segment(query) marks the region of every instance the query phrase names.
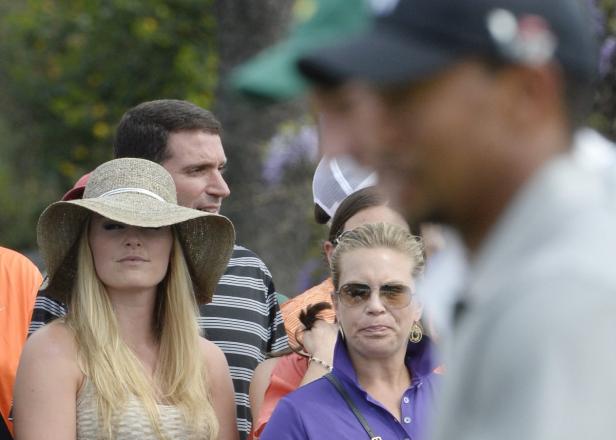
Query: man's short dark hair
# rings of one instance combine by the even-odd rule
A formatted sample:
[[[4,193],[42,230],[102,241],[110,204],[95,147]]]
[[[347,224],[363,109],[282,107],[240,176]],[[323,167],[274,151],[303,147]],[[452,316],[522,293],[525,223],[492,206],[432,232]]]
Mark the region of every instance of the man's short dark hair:
[[[201,130],[210,134],[221,135],[221,124],[211,112],[187,101],[168,99],[144,102],[129,110],[123,115],[117,128],[114,143],[114,158],[133,157],[145,159],[160,163],[168,158],[167,145],[168,138],[171,133],[188,130]]]

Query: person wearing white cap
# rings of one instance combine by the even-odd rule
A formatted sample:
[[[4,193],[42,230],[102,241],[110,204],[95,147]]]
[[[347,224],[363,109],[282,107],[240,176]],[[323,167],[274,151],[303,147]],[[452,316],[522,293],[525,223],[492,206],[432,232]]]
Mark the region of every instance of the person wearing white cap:
[[[253,413],[253,434],[255,439],[261,435],[280,399],[300,386],[320,378],[332,364],[334,346],[338,329],[331,301],[334,288],[332,277],[324,281],[281,305],[281,311],[292,350],[286,356],[275,356],[261,363],[256,370],[250,390],[251,406]],[[351,159],[347,159],[342,166],[335,160],[323,157],[314,175],[313,184],[315,208],[320,208],[324,214],[332,214],[327,240],[323,244],[324,257],[328,262],[340,235],[348,230],[367,223],[386,222],[408,229],[408,225],[400,215],[387,206],[387,199],[373,186],[358,188],[367,182],[374,182],[374,174],[358,165]],[[354,188],[350,195],[337,200],[335,194],[341,195]],[[317,221],[322,221],[323,217],[315,216]]]
[[[48,271],[47,291],[52,297],[69,304],[69,314],[33,333],[24,350],[16,378],[14,415],[16,439],[166,439],[177,438],[238,439],[232,383],[225,357],[220,349],[200,336],[197,324],[198,305],[209,302],[231,255],[235,234],[231,222],[223,216],[178,206],[173,178],[159,164],[142,159],[118,159],[104,163],[91,173],[82,199],[52,203],[41,215],[37,229],[38,243]]]
[[[318,223],[323,224],[328,222],[333,218],[338,207],[345,198],[355,192],[363,188],[377,184],[377,176],[375,172],[359,164],[351,157],[347,155],[341,155],[337,156],[324,156],[319,163],[315,171],[312,184],[313,196],[315,207],[315,219]]]

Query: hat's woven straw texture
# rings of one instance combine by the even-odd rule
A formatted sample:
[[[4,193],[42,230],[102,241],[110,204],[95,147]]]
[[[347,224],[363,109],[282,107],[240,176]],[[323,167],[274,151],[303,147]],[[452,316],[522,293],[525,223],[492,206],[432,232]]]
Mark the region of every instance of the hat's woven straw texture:
[[[76,268],[76,244],[88,217],[94,212],[112,220],[138,227],[158,227],[174,225],[190,271],[198,303],[210,302],[218,281],[227,266],[232,250],[235,236],[232,224],[226,217],[183,207],[176,205],[176,189],[171,176],[163,167],[153,162],[141,159],[125,158],[110,161],[101,165],[91,174],[82,199],[53,203],[44,211],[39,219],[37,230],[37,240],[48,271],[47,293],[66,303],[73,286]]]

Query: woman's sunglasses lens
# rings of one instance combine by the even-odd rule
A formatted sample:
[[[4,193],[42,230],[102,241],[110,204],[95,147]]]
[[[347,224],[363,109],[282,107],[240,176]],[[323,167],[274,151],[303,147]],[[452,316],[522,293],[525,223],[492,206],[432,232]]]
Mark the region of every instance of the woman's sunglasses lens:
[[[369,298],[371,291],[370,287],[366,285],[360,284],[347,284],[342,287],[340,291],[342,300],[348,305],[356,305],[360,304],[364,302]]]
[[[385,285],[381,287],[380,292],[380,296],[382,301],[389,306],[393,308],[402,308],[406,306],[410,303],[411,297],[410,290],[407,286],[397,285]]]
[[[406,286],[390,285],[385,285],[380,287],[380,298],[383,303],[392,308],[402,308],[408,305],[411,299],[410,289]],[[342,285],[339,291],[339,295],[343,303],[348,306],[356,306],[367,302],[371,294],[371,289],[368,285],[356,283]]]

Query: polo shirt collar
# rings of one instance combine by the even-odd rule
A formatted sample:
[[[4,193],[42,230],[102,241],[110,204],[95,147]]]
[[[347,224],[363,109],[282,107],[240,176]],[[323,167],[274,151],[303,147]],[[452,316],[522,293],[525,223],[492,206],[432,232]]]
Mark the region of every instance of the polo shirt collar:
[[[428,337],[424,335],[423,339],[418,343],[408,342],[405,358],[405,363],[411,374],[412,380],[412,384],[414,384],[433,372],[436,367],[433,345]],[[351,362],[346,343],[339,334],[335,347],[333,363],[334,371],[356,385],[361,388],[358,381],[357,374]]]

